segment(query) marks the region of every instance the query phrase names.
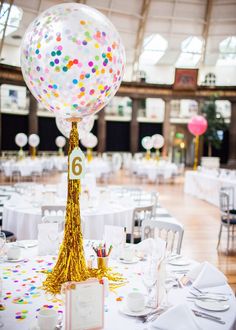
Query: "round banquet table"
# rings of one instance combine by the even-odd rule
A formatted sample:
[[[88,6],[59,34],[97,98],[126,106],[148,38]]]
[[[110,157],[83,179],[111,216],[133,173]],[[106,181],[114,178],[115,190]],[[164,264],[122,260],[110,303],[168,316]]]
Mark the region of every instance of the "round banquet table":
[[[84,198],[81,198],[81,216],[83,224],[84,237],[90,239],[103,239],[104,225],[113,225],[126,227],[127,234],[132,232],[132,221],[133,211],[136,205],[134,201],[127,197],[123,198],[112,198],[108,190],[101,190],[98,196],[95,196],[89,201]],[[38,224],[42,222],[41,207],[37,202],[37,196],[35,196],[34,201],[28,201],[20,195],[15,195],[16,199],[11,199],[5,203],[3,210],[3,224],[4,230],[8,230],[14,232],[18,240],[25,239],[37,239],[38,233]],[[43,204],[67,205],[64,199],[58,199],[53,201],[54,203],[47,202]]]
[[[5,262],[0,265],[0,270],[2,274],[2,300],[6,310],[0,312],[1,320],[4,324],[4,329],[13,330],[26,330],[35,328],[37,314],[40,308],[52,308],[58,312],[58,315],[64,315],[64,306],[60,296],[54,297],[44,293],[41,289],[41,284],[46,276],[40,272],[43,270],[50,270],[55,262],[57,257],[49,256],[37,256],[37,247],[34,248],[22,249],[22,262],[14,263]],[[123,329],[136,330],[147,330],[155,329],[150,322],[144,324],[140,319],[133,317],[126,316],[119,311],[121,307],[125,302],[125,298],[128,293],[133,291],[146,294],[146,290],[143,284],[142,277],[142,272],[145,267],[146,261],[140,261],[135,264],[126,264],[116,261],[110,260],[110,264],[114,271],[120,272],[127,280],[126,284],[109,293],[109,296],[105,300],[105,305],[104,330],[119,330]],[[221,292],[225,294],[230,294],[228,303],[230,307],[227,311],[211,313],[212,315],[219,316],[227,323],[223,325],[201,318],[195,318],[201,330],[231,330],[235,329],[235,319],[236,301],[232,291],[228,284],[208,289],[214,292]],[[177,305],[183,303],[187,304],[189,308],[199,309],[195,306],[194,302],[187,301],[186,297],[189,296],[189,287],[183,288],[172,288],[169,293],[169,299],[172,305]],[[85,252],[88,256],[92,252],[91,243],[85,241]],[[176,270],[176,266],[167,265],[167,272]],[[178,329],[174,323],[172,327],[165,330]],[[193,262],[189,267],[189,269],[197,264]]]
[[[141,160],[133,160],[131,164],[131,169],[133,173],[137,173],[139,175],[147,175],[149,182],[153,182],[159,177],[157,176],[161,176],[165,179],[169,179],[175,175],[176,173],[177,175],[177,169],[178,171],[176,164],[164,161],[161,160],[157,162],[156,160],[149,160],[143,159]]]
[[[214,205],[219,206],[219,201],[220,189],[223,187],[233,187],[236,192],[236,179],[235,175],[229,176],[217,176],[217,172],[211,171],[205,172],[187,171],[185,174],[185,180],[184,191],[185,193],[206,201]],[[234,205],[236,205],[236,193],[234,196]]]

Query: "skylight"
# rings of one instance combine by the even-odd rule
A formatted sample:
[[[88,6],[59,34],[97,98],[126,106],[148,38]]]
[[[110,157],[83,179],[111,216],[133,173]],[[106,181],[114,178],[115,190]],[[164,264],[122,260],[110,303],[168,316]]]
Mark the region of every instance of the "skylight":
[[[10,10],[10,14],[8,19],[7,26],[5,33],[5,36],[7,36],[12,33],[16,31],[19,28],[20,22],[22,18],[23,13],[22,9],[21,9],[14,5],[12,5]],[[0,22],[0,39],[2,39],[4,28],[5,25],[7,20],[10,5],[6,3],[3,3],[1,11]]]
[[[181,45],[181,53],[176,63],[176,67],[196,67],[201,58],[202,54],[203,44],[203,40],[197,37],[193,36],[191,36],[184,40]]]
[[[220,66],[220,65],[225,66],[231,66],[236,65],[236,38],[234,35],[223,40],[219,45],[219,50],[220,52],[219,57],[216,64]]]
[[[162,37],[162,36],[158,34],[154,34],[144,39],[143,47],[143,51],[140,57],[140,63],[142,64],[151,65],[155,65],[161,58],[164,54],[168,46],[168,44],[167,40]]]

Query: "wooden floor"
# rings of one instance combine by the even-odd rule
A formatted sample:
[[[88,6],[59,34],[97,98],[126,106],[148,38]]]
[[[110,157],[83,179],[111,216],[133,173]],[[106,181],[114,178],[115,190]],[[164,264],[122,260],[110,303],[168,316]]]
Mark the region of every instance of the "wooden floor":
[[[182,250],[183,254],[200,262],[206,260],[218,267],[227,277],[230,284],[234,291],[236,291],[236,241],[232,246],[232,250],[228,256],[225,254],[226,240],[224,236],[222,238],[222,243],[218,252],[216,248],[220,221],[220,216],[218,208],[208,203],[185,194],[183,190],[184,179],[179,177],[175,184],[145,184],[138,182],[133,178],[122,172],[111,180],[109,184],[129,185],[142,187],[144,189],[157,191],[160,195],[160,202],[161,206],[167,209],[171,215],[184,225],[184,231],[185,229]],[[58,176],[50,176],[50,178],[44,179],[44,183],[58,182]]]
[[[218,208],[208,203],[186,194],[184,194],[184,178],[178,178],[175,184],[161,184],[157,185],[149,184],[141,184],[135,180],[121,173],[120,176],[115,179],[113,183],[120,184],[138,185],[143,187],[145,189],[158,191],[160,195],[160,202],[161,206],[167,209],[171,215],[184,225],[184,231],[185,229],[182,250],[183,254],[201,262],[202,261],[208,261],[216,266],[226,275],[231,286],[236,293],[236,236],[234,241],[231,246],[231,250],[228,256],[225,254],[226,242],[226,237],[222,235],[221,245],[219,251],[216,249],[218,234],[220,223],[220,214]]]

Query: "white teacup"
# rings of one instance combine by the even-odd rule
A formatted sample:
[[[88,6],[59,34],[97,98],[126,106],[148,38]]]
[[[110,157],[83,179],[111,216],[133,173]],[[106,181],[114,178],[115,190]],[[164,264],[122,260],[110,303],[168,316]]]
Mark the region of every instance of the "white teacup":
[[[134,251],[132,247],[128,246],[126,246],[125,248],[124,246],[123,253],[123,259],[126,261],[132,261],[134,257]]]
[[[127,299],[127,306],[130,311],[134,312],[138,312],[144,310],[145,306],[145,298],[143,294],[138,292],[132,292],[128,294]]]
[[[10,260],[15,260],[19,259],[21,255],[21,251],[20,247],[14,246],[10,246],[7,251],[7,258]]]
[[[58,320],[58,314],[55,310],[51,309],[41,309],[38,314],[38,325],[40,329],[41,330],[54,330],[57,324]]]

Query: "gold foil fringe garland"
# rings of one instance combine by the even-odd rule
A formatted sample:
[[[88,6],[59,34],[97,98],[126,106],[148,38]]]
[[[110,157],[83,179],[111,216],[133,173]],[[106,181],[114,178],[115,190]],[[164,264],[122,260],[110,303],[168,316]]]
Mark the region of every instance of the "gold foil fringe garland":
[[[80,185],[80,179],[72,180],[69,179],[69,157],[74,148],[79,147],[79,138],[77,128],[77,122],[72,122],[72,128],[70,133],[68,157],[68,191],[67,195],[66,218],[63,241],[61,245],[57,261],[51,273],[49,273],[46,279],[43,283],[43,289],[47,292],[55,295],[60,293],[62,284],[68,282],[74,281],[77,282],[84,281],[92,277],[100,279],[103,277],[107,277],[110,281],[123,281],[122,275],[118,273],[112,273],[111,269],[92,269],[88,268],[86,263],[83,246],[83,240],[81,226],[80,205],[79,201]]]

